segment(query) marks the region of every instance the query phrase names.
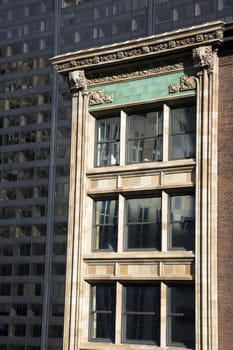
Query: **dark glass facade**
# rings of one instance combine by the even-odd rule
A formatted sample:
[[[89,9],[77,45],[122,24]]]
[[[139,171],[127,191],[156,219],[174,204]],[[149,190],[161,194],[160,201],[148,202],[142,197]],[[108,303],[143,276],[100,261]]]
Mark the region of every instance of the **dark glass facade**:
[[[0,0],[0,350],[62,350],[64,306],[67,229],[68,210],[71,97],[68,91],[66,83],[54,72],[48,58],[62,53],[137,38],[219,19],[229,22],[233,21],[233,0],[48,0]]]

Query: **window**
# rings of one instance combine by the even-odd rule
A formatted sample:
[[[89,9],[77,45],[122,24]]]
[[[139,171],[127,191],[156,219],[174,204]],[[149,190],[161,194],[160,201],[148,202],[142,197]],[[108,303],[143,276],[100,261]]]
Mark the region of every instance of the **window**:
[[[194,248],[195,242],[195,204],[194,195],[172,195],[170,198],[170,242],[170,248],[182,249],[191,250]]]
[[[191,107],[177,108],[171,110],[171,159],[195,158],[195,146],[196,140],[195,133],[195,129],[196,120],[195,116],[196,112],[194,106]]]
[[[94,206],[92,249],[94,251],[107,251],[111,252],[137,250],[155,250],[159,251],[178,250],[184,250],[191,251],[195,249],[195,195],[192,193],[170,193],[166,191],[162,191],[156,195],[144,197],[136,195],[128,197],[120,194],[117,199],[111,199],[97,200],[93,202]]]
[[[102,119],[97,121],[97,166],[115,165],[119,163],[119,149],[120,127],[120,120],[118,117],[114,118]]]
[[[130,163],[144,162],[153,161],[157,161],[162,159],[162,112],[149,112],[147,113],[134,114],[128,116],[128,149],[127,162]]]
[[[159,285],[132,284],[124,287],[124,300],[123,323],[123,339],[126,341],[151,342],[159,345],[160,333],[160,290]]]
[[[91,287],[91,313],[90,317],[91,321],[90,337],[92,340],[96,340],[109,341],[114,342],[115,334],[115,300],[116,296],[115,285],[111,284],[98,284]]]
[[[94,249],[99,250],[111,250],[116,251],[117,245],[118,213],[118,200],[99,200],[101,201],[96,201],[95,206],[95,215],[94,238]]]
[[[190,286],[178,286],[169,286],[168,291],[168,343],[174,345],[184,345],[189,347],[194,345],[195,335],[195,298],[194,296],[195,292],[194,287]]]
[[[96,134],[95,165],[98,167],[130,164],[174,160],[190,158],[195,158],[196,134],[196,107],[191,104],[190,106],[178,107],[171,107],[164,105],[162,110],[151,109],[147,111],[140,111],[127,113],[121,110],[118,115],[101,118],[96,118]]]
[[[127,199],[127,227],[126,240],[125,245],[126,249],[141,249],[151,248],[160,249],[161,233],[161,197],[156,197],[152,198],[147,198]]]
[[[177,346],[193,347],[195,342],[195,290],[193,285],[185,284],[181,282],[173,285],[160,281],[156,282],[144,282],[140,282],[124,283],[119,282],[113,283],[99,282],[90,286],[90,304],[89,337],[89,341],[99,341],[113,343],[123,343],[154,344],[158,346],[162,344]],[[115,329],[121,329],[121,336],[116,342],[115,337]],[[123,312],[116,314],[116,310],[119,310],[119,304]]]

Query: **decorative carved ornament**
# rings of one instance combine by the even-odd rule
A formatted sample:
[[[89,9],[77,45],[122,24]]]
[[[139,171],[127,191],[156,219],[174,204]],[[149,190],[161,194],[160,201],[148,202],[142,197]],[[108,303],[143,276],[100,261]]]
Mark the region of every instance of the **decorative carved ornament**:
[[[63,71],[76,68],[96,65],[101,63],[105,63],[127,59],[132,58],[139,56],[144,56],[182,48],[185,47],[190,47],[194,45],[203,43],[212,42],[221,42],[223,37],[223,31],[219,26],[218,29],[213,30],[205,33],[189,35],[190,36],[183,36],[182,38],[166,39],[162,42],[157,43],[153,43],[146,45],[142,43],[140,47],[139,42],[132,48],[119,49],[117,50],[115,49],[110,52],[105,54],[103,51],[98,55],[79,58],[74,58],[69,61],[69,57],[66,58],[67,62],[59,63],[54,62],[54,66],[57,71]],[[111,45],[108,49],[111,50]]]
[[[90,106],[97,105],[105,103],[112,103],[113,101],[113,95],[104,95],[104,91],[102,90],[95,90],[90,93],[89,100],[89,104]]]
[[[185,65],[187,67],[192,65],[192,58],[188,56],[183,56],[178,60],[180,61],[172,62],[168,60],[164,59],[162,60],[164,61],[156,60],[151,63],[142,65],[134,66],[127,65],[126,67],[116,68],[112,74],[100,72],[96,72],[92,73],[87,71],[87,85],[90,86],[100,84],[115,82],[124,81],[128,79],[136,79],[146,77],[153,76],[174,71],[183,70]]]
[[[208,45],[210,46],[201,46],[197,48],[193,49],[193,57],[194,67],[197,68],[207,68],[210,70],[212,70],[213,66],[213,57],[212,46]]]
[[[192,90],[196,89],[196,80],[194,76],[185,75],[180,78],[180,85],[176,84],[170,84],[169,87],[169,93],[175,93],[179,91],[185,91]]]
[[[71,92],[75,92],[81,90],[84,92],[88,91],[87,90],[87,83],[85,75],[85,72],[82,70],[79,70],[75,71],[69,72],[68,81]]]

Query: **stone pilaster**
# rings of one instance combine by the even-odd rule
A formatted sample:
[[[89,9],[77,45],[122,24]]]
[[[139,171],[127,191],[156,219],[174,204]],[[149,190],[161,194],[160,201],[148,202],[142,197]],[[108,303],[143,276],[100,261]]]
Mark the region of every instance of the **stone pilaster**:
[[[202,46],[193,50],[194,67],[197,69],[197,146],[196,169],[196,242],[196,335],[196,350],[218,350],[217,305],[217,131],[218,69],[218,61],[217,52],[212,50],[212,46]]]
[[[84,208],[84,198],[83,194],[85,191],[84,177],[85,161],[86,157],[83,157],[85,144],[83,141],[85,137],[85,126],[86,116],[88,112],[88,95],[85,74],[82,70],[69,72],[69,86],[72,93],[72,99],[71,154],[69,206],[68,233],[67,259],[66,276],[65,314],[64,323],[64,342],[63,346],[64,350],[68,350],[75,349],[78,338],[77,335],[77,326],[79,322],[78,299],[80,284],[81,263],[80,262],[80,252],[82,248],[82,216]]]

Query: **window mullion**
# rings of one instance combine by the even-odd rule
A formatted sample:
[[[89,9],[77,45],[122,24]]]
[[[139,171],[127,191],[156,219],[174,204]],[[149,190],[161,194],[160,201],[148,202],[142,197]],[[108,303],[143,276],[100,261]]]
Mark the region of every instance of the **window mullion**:
[[[168,106],[164,104],[163,109],[163,162],[168,161],[169,157],[169,120],[169,114],[170,110]]]
[[[168,194],[164,191],[162,191],[162,215],[161,236],[162,234],[161,241],[161,251],[167,251],[168,243]]]
[[[125,165],[126,155],[126,151],[127,147],[126,142],[126,132],[127,114],[123,111],[121,111],[120,116],[120,165]]]
[[[163,348],[165,348],[167,344],[166,337],[167,339],[166,333],[167,335],[167,324],[166,326],[167,320],[167,287],[165,283],[161,282],[161,303],[160,308],[161,306],[160,315],[160,346]]]
[[[118,210],[119,210],[118,215],[118,253],[122,252],[124,248],[124,214],[125,208],[124,210],[125,204],[125,198],[121,195],[119,195],[119,199]]]
[[[115,321],[115,344],[121,344],[122,336],[121,337],[122,327],[122,304],[123,293],[122,288],[123,288],[121,283],[117,282],[116,285],[116,302]]]

